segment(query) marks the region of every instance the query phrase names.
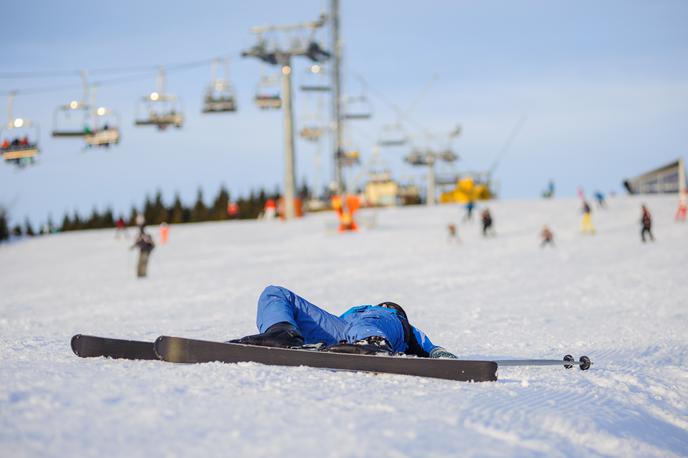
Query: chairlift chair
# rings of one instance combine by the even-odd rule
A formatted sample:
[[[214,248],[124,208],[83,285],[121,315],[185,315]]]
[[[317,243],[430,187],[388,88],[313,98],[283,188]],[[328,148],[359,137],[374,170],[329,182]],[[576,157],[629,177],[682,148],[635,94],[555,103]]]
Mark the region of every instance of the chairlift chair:
[[[27,165],[33,164],[40,151],[38,143],[39,135],[39,127],[28,120],[20,118],[15,118],[9,120],[0,130],[0,150],[3,159],[8,163],[12,163],[21,168]]]
[[[203,102],[203,113],[212,113],[235,112],[237,108],[236,98],[234,90],[231,84],[225,80],[215,80],[207,88]]]
[[[279,77],[276,75],[266,75],[261,78],[258,84],[254,100],[258,108],[263,110],[276,109],[281,109],[282,105],[282,100],[278,89],[274,89],[279,83]]]
[[[343,116],[343,119],[348,120],[364,120],[372,118],[372,110],[371,105],[368,99],[364,94],[360,96],[352,96],[345,98],[345,108]]]
[[[312,125],[308,125],[301,128],[299,134],[303,139],[308,141],[315,142],[320,139],[324,132],[324,128],[320,126]]]
[[[156,84],[156,90],[141,98],[137,106],[135,124],[137,126],[155,126],[161,131],[170,126],[174,126],[178,129],[182,127],[184,122],[183,111],[180,100],[174,95],[166,93],[165,86],[166,77],[164,68],[159,68]]]
[[[83,137],[91,131],[91,127],[89,124],[90,106],[83,102],[74,100],[67,104],[57,107],[54,112],[53,119],[53,127],[52,136],[57,138],[62,137]]]
[[[216,59],[212,61],[211,82],[206,90],[203,102],[202,113],[212,113],[235,112],[237,109],[236,95],[233,87],[228,80],[228,59]],[[224,64],[224,78],[217,78],[217,71],[220,64]]]
[[[390,147],[403,146],[408,143],[408,136],[399,123],[383,126],[378,143],[379,146],[384,147]]]
[[[141,98],[137,107],[137,114],[135,122],[135,126],[155,126],[160,130],[164,130],[168,127],[173,126],[179,129],[183,126],[184,120],[181,103],[176,96],[157,92],[154,92]]]
[[[119,117],[117,113],[105,107],[100,107],[95,109],[93,114],[94,122],[94,127],[93,131],[84,137],[88,147],[108,147],[119,143],[121,138]]]
[[[415,166],[428,165],[432,162],[428,154],[418,149],[414,149],[403,159],[411,165]]]
[[[328,76],[323,67],[317,63],[307,68],[303,83],[300,86],[300,90],[306,92],[327,92],[331,91],[331,87],[327,81]]]

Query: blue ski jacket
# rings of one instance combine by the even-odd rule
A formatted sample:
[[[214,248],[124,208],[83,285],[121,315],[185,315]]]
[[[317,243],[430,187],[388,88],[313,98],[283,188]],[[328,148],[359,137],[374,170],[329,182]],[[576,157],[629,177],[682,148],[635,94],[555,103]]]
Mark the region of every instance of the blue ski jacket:
[[[300,331],[306,344],[321,342],[330,345],[341,342],[353,343],[370,336],[380,336],[388,341],[393,351],[427,357],[437,346],[420,330],[410,325],[407,320],[393,309],[372,305],[364,305],[353,307],[340,316],[333,315],[283,287],[271,285],[265,288],[258,301],[257,325],[260,332],[264,332],[271,326],[280,322],[289,322]]]

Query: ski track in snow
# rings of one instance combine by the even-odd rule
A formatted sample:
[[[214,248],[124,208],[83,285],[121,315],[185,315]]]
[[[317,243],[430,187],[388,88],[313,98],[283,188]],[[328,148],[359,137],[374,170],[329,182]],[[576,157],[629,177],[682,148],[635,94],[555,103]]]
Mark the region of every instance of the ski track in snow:
[[[578,232],[580,202],[573,199],[490,202],[498,236],[492,239],[481,238],[478,221],[462,224],[463,207],[452,205],[362,211],[361,217],[370,228],[356,234],[336,234],[331,214],[316,214],[292,223],[246,221],[173,226],[169,245],[157,247],[152,256],[149,279],[134,279],[135,252],[126,250],[131,240],[117,240],[109,230],[62,234],[0,246],[0,455],[5,456],[392,456],[688,456],[688,282],[684,279],[688,256],[688,224],[674,224],[675,197],[616,198],[592,214],[599,233],[585,237]],[[284,285],[338,314],[354,305],[392,300],[404,305],[413,323],[437,343],[468,359],[559,358],[567,353],[590,356],[595,364],[589,372],[552,367],[506,367],[499,370],[499,382],[475,384],[399,376],[241,364],[172,365],[154,361],[128,361],[76,358],[68,344],[74,333],[151,340],[163,334],[221,341],[255,332],[255,301],[266,284]],[[640,202],[647,202],[654,216],[656,243],[643,245],[639,239]],[[546,222],[556,235],[556,249],[539,249],[538,232]],[[461,244],[447,243],[446,224],[458,223]]]

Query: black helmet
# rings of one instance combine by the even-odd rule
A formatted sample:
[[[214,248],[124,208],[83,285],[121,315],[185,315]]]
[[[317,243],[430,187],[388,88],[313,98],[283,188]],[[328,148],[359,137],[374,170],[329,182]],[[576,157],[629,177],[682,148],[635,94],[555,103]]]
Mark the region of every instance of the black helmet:
[[[407,315],[401,306],[393,302],[383,302],[379,304],[377,306],[393,309],[401,316],[408,321]]]

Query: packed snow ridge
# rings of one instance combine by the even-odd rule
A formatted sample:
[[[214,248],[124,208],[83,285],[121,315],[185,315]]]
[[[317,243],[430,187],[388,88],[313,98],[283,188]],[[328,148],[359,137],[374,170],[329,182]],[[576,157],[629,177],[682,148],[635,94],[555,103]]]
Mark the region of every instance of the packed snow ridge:
[[[359,213],[360,233],[337,233],[333,213],[313,214],[294,222],[244,221],[171,226],[169,242],[152,252],[148,279],[135,278],[136,252],[128,249],[132,242],[106,230],[62,234],[0,245],[0,448],[3,456],[408,456],[688,456],[688,284],[688,224],[673,222],[676,197],[617,197],[592,213],[596,235],[580,234],[580,202],[576,199],[489,201],[497,236],[483,238],[478,221],[462,222],[463,206],[451,205],[364,210]],[[449,350],[467,359],[560,358],[565,354],[589,355],[596,364],[588,371],[555,367],[503,367],[497,382],[465,383],[414,377],[242,364],[175,365],[160,362],[76,358],[68,347],[72,335],[78,333],[148,340],[164,334],[221,341],[255,332],[255,300],[267,284],[283,285],[337,314],[354,305],[393,301],[404,306],[412,323]],[[655,243],[640,242],[640,204],[646,202],[654,217]],[[540,247],[539,232],[546,223],[555,234],[555,247]],[[455,223],[460,242],[448,241],[447,226]]]

